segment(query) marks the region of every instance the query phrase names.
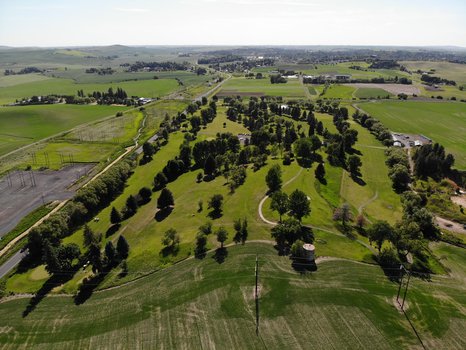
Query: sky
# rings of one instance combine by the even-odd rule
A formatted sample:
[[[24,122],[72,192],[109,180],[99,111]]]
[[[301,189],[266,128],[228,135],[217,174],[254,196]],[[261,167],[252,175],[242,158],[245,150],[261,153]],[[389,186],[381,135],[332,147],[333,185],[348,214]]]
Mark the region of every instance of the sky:
[[[0,0],[0,45],[15,46],[76,46],[121,44],[126,45],[381,45],[404,46],[445,46],[450,45],[466,47],[466,0],[460,0],[245,0],[91,0]]]

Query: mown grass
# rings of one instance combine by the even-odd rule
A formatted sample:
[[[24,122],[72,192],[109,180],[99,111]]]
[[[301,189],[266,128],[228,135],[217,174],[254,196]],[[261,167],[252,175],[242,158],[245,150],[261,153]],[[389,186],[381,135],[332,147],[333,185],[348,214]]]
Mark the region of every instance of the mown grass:
[[[422,134],[443,145],[447,151],[453,154],[455,158],[455,166],[460,169],[466,169],[466,104],[462,103],[407,101],[400,102],[396,101],[382,101],[371,103],[359,104],[359,107],[379,120],[391,130],[399,132],[414,133]]]
[[[398,285],[390,281],[379,267],[347,261],[333,260],[318,262],[316,272],[302,275],[293,270],[289,258],[278,256],[272,245],[249,243],[243,246],[228,247],[226,261],[219,265],[210,253],[204,260],[191,259],[141,279],[121,288],[96,293],[83,304],[75,305],[72,296],[51,297],[43,299],[28,316],[23,318],[22,314],[29,302],[28,297],[0,303],[0,322],[6,326],[0,334],[0,342],[5,349],[20,349],[87,348],[91,347],[106,348],[141,346],[163,348],[266,348],[270,349],[295,348],[364,348],[393,349],[419,347],[420,343],[404,315],[398,312],[393,304]],[[453,276],[429,281],[412,278],[407,300],[408,314],[425,345],[441,349],[462,349],[465,345],[462,331],[466,321],[466,316],[457,303],[465,303],[464,284],[459,284]],[[254,298],[254,270],[256,254],[259,258],[259,332],[256,336],[256,308]]]
[[[108,106],[98,106],[66,105],[57,105],[5,107],[0,108],[0,155],[7,153],[20,147],[67,130],[82,124],[95,121],[102,118],[114,115],[119,111],[123,111],[126,107]]]

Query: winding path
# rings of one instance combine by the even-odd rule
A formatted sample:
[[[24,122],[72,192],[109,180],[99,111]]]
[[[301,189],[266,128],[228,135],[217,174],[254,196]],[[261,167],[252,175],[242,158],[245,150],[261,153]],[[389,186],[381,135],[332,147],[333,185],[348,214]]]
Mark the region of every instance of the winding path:
[[[266,223],[270,225],[274,226],[278,224],[278,222],[269,220],[263,215],[262,209],[265,202],[269,197],[267,194],[261,200],[258,207],[258,213],[261,220]],[[336,235],[342,237],[348,237],[343,234],[339,232],[326,228],[313,225],[302,225],[305,227],[317,230]],[[358,239],[354,241],[356,241],[367,248],[376,255],[377,251],[370,245]],[[301,175],[303,168],[300,168],[299,172],[292,178],[285,183],[283,187],[287,185],[292,182]]]

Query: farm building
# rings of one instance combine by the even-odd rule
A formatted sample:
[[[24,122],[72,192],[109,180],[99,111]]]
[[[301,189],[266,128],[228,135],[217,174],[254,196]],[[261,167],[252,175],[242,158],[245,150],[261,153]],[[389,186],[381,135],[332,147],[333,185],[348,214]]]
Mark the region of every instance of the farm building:
[[[336,74],[334,77],[335,80],[340,81],[349,81],[351,77],[351,75],[343,74]]]

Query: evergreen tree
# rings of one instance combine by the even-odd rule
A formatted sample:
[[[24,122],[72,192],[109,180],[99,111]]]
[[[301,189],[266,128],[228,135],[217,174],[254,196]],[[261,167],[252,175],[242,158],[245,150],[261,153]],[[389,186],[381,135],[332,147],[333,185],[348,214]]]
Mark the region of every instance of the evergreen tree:
[[[319,163],[316,168],[315,171],[315,176],[318,180],[322,182],[324,180],[325,176],[325,169],[323,164],[321,163]]]
[[[274,164],[269,170],[266,176],[266,181],[267,185],[269,188],[270,192],[274,192],[280,190],[282,185],[281,170],[280,166],[278,164]]]
[[[174,200],[172,192],[169,189],[165,188],[161,190],[161,192],[159,197],[157,201],[157,208],[161,209],[162,210],[169,207],[174,205]]]
[[[117,249],[118,257],[121,259],[125,259],[128,257],[129,251],[129,245],[127,241],[123,235],[120,235],[118,239],[117,244],[116,251]]]
[[[110,215],[110,222],[113,224],[118,224],[122,221],[122,217],[119,211],[114,207],[113,206]]]

